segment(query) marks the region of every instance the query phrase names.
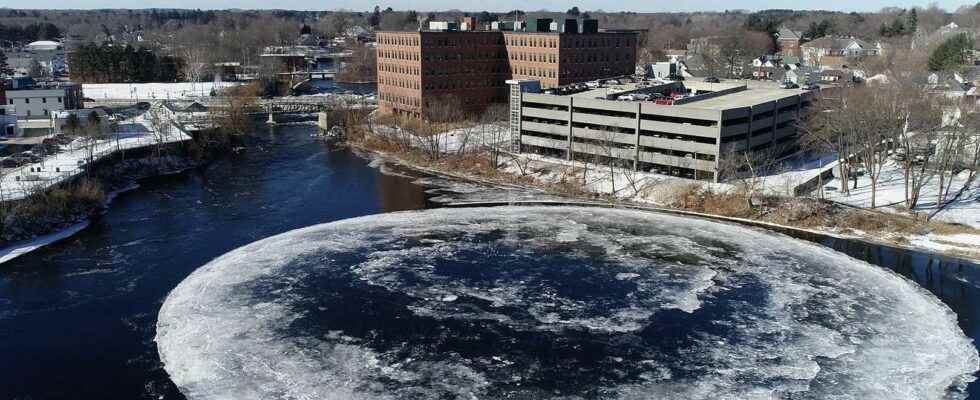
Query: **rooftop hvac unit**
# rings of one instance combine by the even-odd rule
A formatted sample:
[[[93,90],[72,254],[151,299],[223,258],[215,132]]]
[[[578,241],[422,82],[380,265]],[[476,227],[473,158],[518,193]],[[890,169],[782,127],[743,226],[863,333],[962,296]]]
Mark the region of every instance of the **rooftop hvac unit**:
[[[578,26],[578,19],[565,19],[563,27],[561,33],[579,33]]]
[[[491,29],[497,31],[510,31],[514,30],[515,24],[513,21],[495,21],[491,23]]]
[[[527,32],[550,32],[551,24],[553,20],[549,18],[540,18],[527,21]]]
[[[583,20],[582,29],[582,33],[598,33],[598,20],[594,19],[587,19]]]

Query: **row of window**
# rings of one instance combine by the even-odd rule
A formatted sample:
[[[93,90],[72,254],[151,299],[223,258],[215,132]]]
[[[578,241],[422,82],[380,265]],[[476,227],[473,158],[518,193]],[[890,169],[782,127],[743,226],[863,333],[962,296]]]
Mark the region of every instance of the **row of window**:
[[[466,36],[442,37],[437,37],[433,40],[426,40],[423,44],[427,46],[437,46],[452,47],[482,45],[503,45],[504,43],[503,37],[499,35],[477,35],[463,34]]]
[[[405,74],[418,76],[420,71],[419,68],[401,65],[395,64],[383,63],[379,63],[378,66],[379,71],[386,72]]]
[[[379,84],[404,88],[411,89],[416,89],[416,90],[420,88],[420,83],[416,80],[411,80],[399,79],[389,76],[378,76]]]
[[[419,46],[419,38],[416,36],[385,35],[380,35],[378,39],[381,44],[391,45],[414,46]]]
[[[450,69],[440,68],[427,68],[423,70],[423,75],[427,77],[456,75],[481,74],[497,74],[512,73],[511,69],[504,65],[495,64],[485,65],[462,64]]]
[[[527,61],[543,63],[557,63],[557,54],[530,53],[520,52],[510,52],[510,60],[519,61]]]
[[[505,53],[502,49],[501,51],[491,52],[442,52],[438,53],[426,52],[422,58],[426,61],[448,61],[471,60],[500,60],[506,57]]]
[[[466,79],[464,80],[447,80],[431,82],[425,84],[424,87],[427,90],[450,90],[457,89],[480,88],[501,88],[505,86],[504,82],[491,79]]]
[[[596,48],[623,47],[624,42],[626,47],[632,47],[633,45],[634,39],[630,38],[626,38],[625,40],[621,37],[612,38],[608,37],[591,37],[589,38],[575,38],[573,42],[570,38],[568,41],[568,46],[563,46],[561,47],[580,48]]]
[[[544,37],[532,35],[533,36],[514,36],[507,38],[506,42],[508,46],[535,47],[554,48],[558,48],[558,41],[556,37]]]
[[[416,107],[421,107],[421,99],[417,97],[400,96],[396,94],[390,93],[382,92],[378,95],[382,101],[390,103],[394,103],[405,106]]]
[[[377,55],[379,59],[389,59],[410,60],[419,61],[419,56],[418,52],[412,51],[406,51],[386,49],[379,49]]]
[[[558,79],[558,74],[556,69],[547,68],[531,67],[523,66],[519,65],[513,68],[513,75],[520,75],[524,77],[551,78]]]

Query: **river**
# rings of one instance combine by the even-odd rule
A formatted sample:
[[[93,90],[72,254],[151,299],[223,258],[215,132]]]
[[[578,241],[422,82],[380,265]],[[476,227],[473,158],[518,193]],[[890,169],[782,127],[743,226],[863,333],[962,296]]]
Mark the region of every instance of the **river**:
[[[162,368],[154,341],[157,313],[168,292],[201,265],[226,252],[262,238],[309,225],[377,213],[433,207],[431,192],[411,178],[384,174],[363,158],[309,137],[310,125],[285,126],[260,134],[258,145],[239,155],[221,159],[201,169],[175,176],[143,180],[139,189],[117,197],[110,210],[78,235],[0,266],[0,398],[65,399],[183,399]],[[980,338],[980,280],[976,264],[916,252],[869,245],[861,242],[812,237],[830,247],[894,270],[931,291],[957,313],[961,329],[974,340]],[[980,399],[980,387],[970,385],[971,398]]]

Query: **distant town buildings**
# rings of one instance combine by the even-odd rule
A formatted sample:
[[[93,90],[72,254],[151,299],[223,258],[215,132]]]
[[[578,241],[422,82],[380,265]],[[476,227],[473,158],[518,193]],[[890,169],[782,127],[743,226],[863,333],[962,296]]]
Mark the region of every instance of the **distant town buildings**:
[[[801,52],[804,63],[810,66],[831,67],[838,67],[847,65],[849,59],[880,55],[883,49],[880,43],[871,44],[863,40],[852,37],[828,37],[830,36],[812,40],[801,45]]]
[[[455,96],[470,110],[478,110],[492,103],[505,102],[507,94],[506,79],[531,79],[539,81],[542,87],[549,88],[607,77],[631,75],[635,72],[637,55],[637,31],[600,31],[595,20],[567,20],[560,24],[548,19],[532,19],[511,23],[497,23],[491,26],[501,30],[475,31],[468,25],[474,21],[430,23],[430,29],[415,32],[391,31],[377,33],[377,73],[380,112],[424,116],[428,102],[442,97]]]
[[[17,72],[24,75],[40,73],[46,76],[53,76],[67,74],[67,69],[65,48],[60,42],[50,41],[35,41],[24,46],[7,51],[8,61],[8,65]],[[34,69],[40,69],[36,72]]]

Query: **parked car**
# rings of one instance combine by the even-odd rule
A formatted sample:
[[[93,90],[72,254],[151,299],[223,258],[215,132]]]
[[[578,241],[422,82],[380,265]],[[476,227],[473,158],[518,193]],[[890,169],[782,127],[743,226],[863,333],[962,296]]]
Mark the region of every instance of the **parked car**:
[[[706,77],[705,79],[704,77],[704,82],[711,83],[720,83],[720,79],[716,77]]]
[[[640,93],[631,93],[625,95],[619,96],[618,99],[624,101],[645,101],[650,99],[650,96],[648,94]]]
[[[590,81],[585,83],[586,87],[591,88],[599,88],[601,85],[599,81]]]

